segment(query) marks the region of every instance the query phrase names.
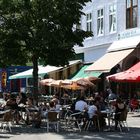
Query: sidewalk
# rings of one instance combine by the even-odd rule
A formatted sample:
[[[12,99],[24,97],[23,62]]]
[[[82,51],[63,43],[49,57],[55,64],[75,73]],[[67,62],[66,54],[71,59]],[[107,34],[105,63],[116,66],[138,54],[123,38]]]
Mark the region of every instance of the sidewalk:
[[[136,113],[132,114],[130,113],[129,112],[127,121],[130,129],[130,132],[109,132],[75,132],[73,133],[69,132],[51,133],[47,133],[45,129],[37,129],[29,127],[17,127],[13,129],[13,133],[0,133],[0,139],[3,140],[29,140],[27,139],[34,140],[74,140],[93,140],[91,139],[100,140],[132,140],[130,139],[139,140],[140,138],[140,113]]]

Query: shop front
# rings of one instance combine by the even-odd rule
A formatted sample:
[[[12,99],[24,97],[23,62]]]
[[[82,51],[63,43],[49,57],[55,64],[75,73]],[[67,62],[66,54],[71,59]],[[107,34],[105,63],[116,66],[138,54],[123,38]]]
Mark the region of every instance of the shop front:
[[[138,36],[134,36],[126,38],[120,39],[116,41],[114,41],[108,49],[105,55],[104,55],[94,63],[86,69],[84,70],[87,72],[94,72],[92,71],[100,72],[104,73],[104,77],[103,79],[105,84],[104,89],[106,85],[105,77],[111,74],[112,74],[122,71],[126,70],[131,67],[135,64],[140,60],[140,55],[139,57],[140,51],[140,35],[136,35]],[[118,64],[120,67],[121,68],[115,70],[117,71],[113,73],[111,73],[113,68],[114,69]]]

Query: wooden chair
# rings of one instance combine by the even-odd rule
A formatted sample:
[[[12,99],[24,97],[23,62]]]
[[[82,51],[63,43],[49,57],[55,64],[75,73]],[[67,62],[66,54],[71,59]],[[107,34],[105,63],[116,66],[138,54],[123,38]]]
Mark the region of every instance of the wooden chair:
[[[119,112],[116,114],[114,113],[112,118],[110,119],[112,119],[112,123],[114,123],[116,121],[118,122],[118,126],[120,130],[121,133],[122,131],[123,126],[125,129],[126,127],[128,132],[129,130],[128,123],[127,122],[127,118],[128,110],[127,109],[123,110],[125,111]],[[119,117],[117,120],[115,119],[115,115],[117,115],[118,113]]]
[[[47,117],[47,132],[49,132],[50,127],[51,129],[50,125],[53,125],[51,126],[55,128],[54,129],[58,132],[59,132],[59,116],[58,112],[53,111],[49,111]]]
[[[126,109],[120,113],[120,117],[118,121],[118,125],[121,132],[122,132],[122,127],[126,127],[129,132],[128,122],[127,124],[127,118],[128,110]]]
[[[5,112],[1,121],[2,132],[3,131],[5,131],[8,127],[9,129],[9,131],[12,132],[12,127],[11,129],[12,123],[11,123],[13,120],[13,116],[11,111],[7,111],[9,112]]]

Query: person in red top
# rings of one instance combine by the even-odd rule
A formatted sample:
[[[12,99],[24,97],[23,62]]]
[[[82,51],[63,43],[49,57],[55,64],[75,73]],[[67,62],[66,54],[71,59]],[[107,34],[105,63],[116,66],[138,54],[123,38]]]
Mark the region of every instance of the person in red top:
[[[135,96],[130,100],[130,107],[131,111],[135,111],[134,110],[139,108],[139,102]]]

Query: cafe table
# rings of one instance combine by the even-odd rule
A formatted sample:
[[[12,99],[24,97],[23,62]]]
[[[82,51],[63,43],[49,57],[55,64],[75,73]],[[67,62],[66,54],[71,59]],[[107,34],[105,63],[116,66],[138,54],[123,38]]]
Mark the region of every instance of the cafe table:
[[[2,110],[0,111],[0,115],[4,115],[6,113],[10,111],[9,109],[7,110]]]

